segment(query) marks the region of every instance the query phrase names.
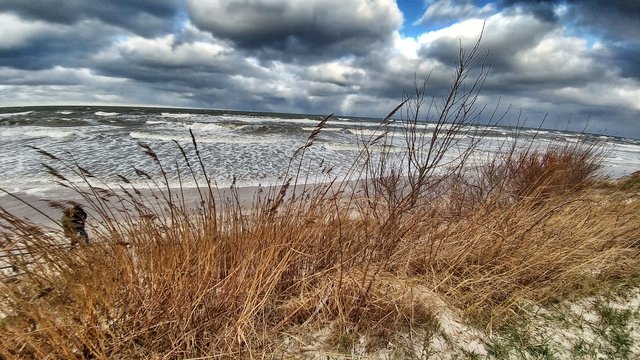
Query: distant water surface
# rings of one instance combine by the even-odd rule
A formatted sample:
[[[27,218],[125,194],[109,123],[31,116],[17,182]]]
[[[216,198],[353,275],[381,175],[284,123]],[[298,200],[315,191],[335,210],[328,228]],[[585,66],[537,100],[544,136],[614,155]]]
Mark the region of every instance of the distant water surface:
[[[208,172],[220,187],[229,185],[234,177],[239,185],[265,185],[279,182],[291,156],[304,142],[323,116],[185,109],[168,109],[137,107],[94,107],[61,106],[55,107],[0,108],[0,188],[10,191],[37,194],[45,193],[55,186],[55,179],[44,171],[41,163],[52,163],[30,147],[34,146],[67,159],[73,159],[104,181],[115,184],[122,181],[115,175],[121,175],[135,182],[143,182],[134,169],[140,169],[153,175],[160,174],[150,157],[145,155],[138,143],[147,144],[157,153],[175,186],[181,181],[185,187],[194,185],[176,142],[184,148],[193,166],[197,165],[189,131],[190,128],[196,137],[199,150]],[[315,143],[305,154],[311,165],[331,167],[337,175],[352,162],[359,148],[359,140],[375,133],[379,120],[339,116],[328,121]],[[539,147],[551,143],[574,143],[580,141],[600,141],[607,153],[603,175],[619,177],[640,169],[640,140],[548,130],[540,131],[523,129],[518,133],[522,140],[533,139]],[[497,150],[500,144],[516,135],[512,129],[504,127],[476,127],[465,130],[486,132],[485,138],[479,146],[477,155],[479,159]],[[467,135],[461,134],[460,145],[464,147]],[[394,142],[399,146],[399,135]],[[182,178],[177,177],[176,166]]]

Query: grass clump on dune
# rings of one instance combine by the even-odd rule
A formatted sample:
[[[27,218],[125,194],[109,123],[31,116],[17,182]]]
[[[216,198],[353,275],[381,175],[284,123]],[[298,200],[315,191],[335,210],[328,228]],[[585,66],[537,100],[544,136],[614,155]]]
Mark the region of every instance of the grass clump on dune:
[[[282,185],[257,191],[251,204],[243,204],[237,188],[217,189],[198,153],[195,137],[189,151],[177,144],[191,173],[181,174],[200,182],[196,202],[186,202],[185,189],[168,187],[167,166],[146,144],[143,149],[164,175],[158,181],[139,169],[138,176],[148,184],[140,189],[124,176],[118,188],[109,187],[80,165],[39,149],[51,162],[47,169],[65,186],[76,190],[91,213],[93,244],[70,250],[60,245],[59,230],[51,231],[0,209],[4,247],[23,246],[29,255],[13,255],[10,260],[22,271],[18,277],[2,277],[0,301],[4,317],[0,322],[0,356],[4,358],[225,358],[290,357],[321,352],[353,353],[359,346],[371,352],[401,338],[444,331],[443,314],[451,312],[486,329],[498,328],[518,316],[522,301],[540,303],[589,294],[602,282],[622,282],[637,276],[640,202],[635,190],[597,186],[598,152],[596,146],[578,145],[534,149],[513,145],[482,164],[469,161],[483,135],[473,126],[478,117],[475,103],[486,73],[476,48],[463,53],[448,96],[436,105],[427,105],[422,87],[380,123],[379,134],[363,140],[360,154],[342,178],[324,172],[325,183],[307,184],[305,150],[312,146],[327,119],[322,120],[293,158]],[[469,84],[468,77],[472,69],[479,71]],[[415,341],[405,348],[410,352],[416,349]],[[81,179],[80,183],[69,180],[68,174]],[[391,117],[402,118],[391,126]]]

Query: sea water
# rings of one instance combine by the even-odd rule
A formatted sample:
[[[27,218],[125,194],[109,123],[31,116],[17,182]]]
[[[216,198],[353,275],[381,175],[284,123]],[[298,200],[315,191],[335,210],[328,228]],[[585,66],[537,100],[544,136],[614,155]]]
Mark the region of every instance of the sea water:
[[[189,130],[194,134],[199,154],[209,176],[219,186],[227,186],[233,182],[240,186],[277,184],[281,182],[294,154],[306,143],[310,134],[322,119],[322,115],[307,115],[188,109],[170,109],[138,107],[59,106],[51,107],[0,108],[0,188],[13,193],[44,194],[57,186],[56,178],[44,170],[42,163],[55,167],[70,180],[81,180],[73,171],[37,152],[33,147],[37,147],[68,161],[77,163],[110,187],[122,183],[122,176],[134,183],[145,183],[146,179],[140,170],[162,181],[161,172],[155,160],[146,153],[139,143],[147,145],[156,153],[171,185],[194,186],[202,174]],[[482,133],[483,137],[473,155],[476,163],[488,158],[515,137],[522,143],[543,147],[549,144],[598,143],[606,153],[602,175],[617,178],[640,169],[640,140],[555,130],[514,129],[497,126],[466,126],[457,135],[455,147],[464,148],[474,141],[474,134]],[[304,169],[316,174],[320,168],[329,169],[337,176],[346,171],[358,155],[364,141],[381,133],[379,119],[338,116],[330,118],[315,139],[313,145],[305,149]],[[403,141],[400,120],[388,128],[398,130],[387,142],[387,150],[402,151]],[[425,129],[427,138],[435,126],[427,123]],[[178,145],[182,147],[189,161],[187,165]],[[196,180],[191,176],[188,164],[196,174]],[[455,148],[448,156],[455,159]]]

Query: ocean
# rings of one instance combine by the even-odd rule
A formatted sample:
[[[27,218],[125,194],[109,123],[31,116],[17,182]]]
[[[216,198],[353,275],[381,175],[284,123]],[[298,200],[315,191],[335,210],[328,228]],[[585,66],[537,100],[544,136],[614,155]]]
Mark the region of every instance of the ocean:
[[[42,195],[58,187],[55,178],[44,170],[42,164],[56,165],[31,147],[37,147],[62,158],[75,161],[107,184],[121,184],[121,175],[135,182],[144,183],[144,179],[136,175],[136,168],[154,176],[160,175],[159,169],[139,145],[143,143],[150,146],[157,154],[169,176],[172,185],[181,184],[186,187],[194,185],[176,142],[183,147],[193,165],[197,164],[189,130],[194,134],[208,173],[219,187],[229,186],[234,180],[240,186],[269,185],[280,183],[294,152],[305,144],[308,136],[321,119],[323,115],[310,115],[189,109],[134,107],[70,106],[0,108],[0,187],[8,192]],[[497,126],[471,126],[460,134],[459,146],[464,147],[471,140],[471,132],[480,131],[486,133],[477,150],[477,159],[481,159],[498,150],[500,145],[516,136],[524,143],[531,139],[538,147],[550,144],[568,144],[582,141],[600,143],[606,153],[602,174],[614,178],[624,176],[640,169],[640,140],[584,133],[575,133],[556,130],[515,129]],[[376,133],[380,119],[337,116],[328,121],[312,146],[306,149],[305,156],[312,173],[315,166],[333,169],[332,173],[338,176],[348,168],[357,154],[362,140]],[[401,148],[401,136],[397,134],[389,145]],[[62,169],[62,174],[71,174]]]

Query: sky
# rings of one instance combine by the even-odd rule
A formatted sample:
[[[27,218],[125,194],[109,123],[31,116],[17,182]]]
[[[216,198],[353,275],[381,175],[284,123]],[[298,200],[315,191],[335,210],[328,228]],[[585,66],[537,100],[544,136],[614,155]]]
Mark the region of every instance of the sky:
[[[424,79],[428,78],[426,95],[437,103],[448,92],[460,48],[470,49],[482,34],[480,48],[490,70],[478,97],[478,106],[487,108],[480,119],[487,122],[495,107],[508,112],[501,124],[583,131],[640,138],[640,0],[536,0],[207,0],[0,0],[0,106],[61,105],[137,105],[343,115],[383,117]]]

